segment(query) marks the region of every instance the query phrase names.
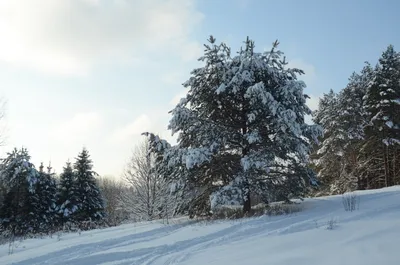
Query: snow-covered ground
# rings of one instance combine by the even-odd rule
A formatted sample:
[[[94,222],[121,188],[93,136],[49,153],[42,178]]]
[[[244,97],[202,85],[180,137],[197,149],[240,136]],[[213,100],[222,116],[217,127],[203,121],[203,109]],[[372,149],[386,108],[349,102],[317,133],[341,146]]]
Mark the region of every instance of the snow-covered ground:
[[[125,225],[108,229],[88,231],[81,234],[64,234],[60,240],[56,236],[52,238],[27,240],[17,243],[13,254],[8,256],[8,245],[0,245],[0,264],[72,264],[76,265],[101,264],[136,264],[147,265],[151,264],[230,265],[264,265],[268,264],[279,265],[355,265],[400,264],[400,186],[374,191],[358,192],[360,200],[359,210],[352,212],[343,211],[342,196],[335,196],[304,200],[303,211],[295,214],[275,217],[262,217],[231,221],[222,221],[210,223],[189,223],[184,220],[168,226],[158,223],[146,223]],[[327,229],[328,223],[336,222],[332,230]]]

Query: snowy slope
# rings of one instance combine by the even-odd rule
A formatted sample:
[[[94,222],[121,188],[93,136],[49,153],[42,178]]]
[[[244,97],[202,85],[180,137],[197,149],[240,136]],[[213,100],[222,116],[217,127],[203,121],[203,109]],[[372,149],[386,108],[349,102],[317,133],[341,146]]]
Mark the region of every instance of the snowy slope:
[[[277,265],[315,265],[346,264],[353,265],[400,264],[400,186],[380,190],[360,192],[360,210],[353,212],[344,212],[341,196],[333,196],[303,201],[304,211],[288,216],[254,218],[236,221],[228,221],[196,224],[184,222],[178,224],[166,226],[156,223],[148,223],[125,225],[114,228],[84,232],[80,235],[76,234],[63,235],[59,241],[56,237],[52,238],[27,240],[18,243],[13,255],[8,255],[8,245],[0,245],[0,264],[72,264],[76,265],[99,264],[141,264],[145,265],[170,264],[211,265],[215,264],[244,265],[270,264]],[[336,220],[337,223],[333,230],[326,229],[329,220]]]

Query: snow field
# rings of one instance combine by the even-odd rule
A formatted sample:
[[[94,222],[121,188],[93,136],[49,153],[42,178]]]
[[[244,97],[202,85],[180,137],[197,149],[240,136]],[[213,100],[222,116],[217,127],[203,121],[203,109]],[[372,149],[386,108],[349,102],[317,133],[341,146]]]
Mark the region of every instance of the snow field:
[[[398,248],[400,241],[400,186],[380,190],[356,192],[360,199],[359,211],[347,212],[343,208],[341,196],[322,197],[313,199],[306,199],[303,203],[303,211],[289,215],[270,217],[266,216],[230,221],[219,221],[194,223],[184,218],[171,225],[166,225],[156,222],[129,224],[107,229],[102,229],[62,235],[59,240],[56,235],[52,238],[34,239],[17,242],[13,254],[8,256],[8,245],[0,245],[0,264],[30,264],[72,264],[77,265],[100,264],[106,265],[129,264],[157,265],[161,264],[220,265],[224,264],[235,265],[249,264],[254,265],[315,265],[346,264],[353,265],[400,264],[400,252]]]

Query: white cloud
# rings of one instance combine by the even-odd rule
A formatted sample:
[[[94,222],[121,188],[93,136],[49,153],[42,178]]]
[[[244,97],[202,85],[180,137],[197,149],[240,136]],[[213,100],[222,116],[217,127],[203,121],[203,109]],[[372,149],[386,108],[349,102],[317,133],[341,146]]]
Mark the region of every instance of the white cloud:
[[[203,53],[203,48],[201,44],[197,42],[195,42],[191,41],[193,42],[188,42],[187,45],[182,45],[181,55],[183,60],[186,61],[191,61],[199,59],[200,57]]]
[[[297,68],[304,71],[306,73],[303,75],[299,76],[299,79],[304,81],[308,87],[314,85],[317,79],[317,76],[315,68],[313,65],[308,63],[301,59],[294,59],[292,60],[288,60],[288,64],[287,67],[290,68]]]
[[[237,0],[235,1],[239,8],[244,9],[246,9],[251,4],[251,0]]]
[[[309,95],[310,98],[309,99],[308,98],[306,103],[309,108],[314,111],[315,110],[319,109],[318,108],[319,101],[320,97],[319,96]]]
[[[180,86],[186,81],[184,78],[183,71],[173,71],[175,72],[170,72],[163,75],[161,78],[164,83],[169,85]]]
[[[89,139],[89,137],[101,127],[103,121],[99,114],[95,112],[89,112],[85,113],[79,113],[70,119],[57,125],[51,129],[49,133],[50,139],[64,144],[69,143],[76,143],[77,141],[81,141]]]
[[[307,106],[313,111],[317,110],[318,108],[319,101],[320,97],[318,96],[313,95],[309,95],[310,98],[306,101]],[[305,122],[309,124],[313,124],[312,117],[312,115],[306,115],[305,118]]]
[[[130,142],[129,140],[134,138],[135,137],[140,137],[141,134],[146,131],[151,129],[152,127],[152,123],[148,115],[142,114],[133,121],[133,122],[126,125],[120,128],[117,128],[112,135],[112,141],[117,142]]]
[[[163,52],[174,52],[184,60],[191,60],[198,55],[200,45],[189,39],[189,35],[201,21],[203,16],[195,9],[194,0],[110,0],[106,1],[94,0],[38,0],[34,1],[14,0],[12,1],[0,1],[0,61],[12,64],[19,67],[27,67],[44,72],[68,75],[84,74],[91,70],[95,63],[104,62],[130,62],[134,58],[141,57],[146,51]]]
[[[167,131],[168,114],[166,111],[158,110],[153,110],[137,116],[133,121],[125,123],[121,126],[114,128],[105,138],[104,145],[108,153],[103,157],[103,161],[109,161],[102,171],[116,176],[120,176],[125,165],[128,161],[132,154],[132,149],[138,144],[145,139],[142,133],[147,131],[155,133],[167,140],[173,143],[173,139],[170,135],[170,131]],[[110,155],[112,155],[113,159],[109,159]]]
[[[179,103],[181,99],[185,97],[188,91],[189,90],[185,89],[181,91],[172,98],[169,103],[171,103],[169,104],[175,107],[178,103]]]
[[[151,113],[138,115],[138,117],[131,122],[124,125],[114,130],[111,136],[111,142],[116,143],[134,143],[139,141],[142,136],[142,132],[152,132],[158,134],[163,137],[167,140],[172,140],[171,131],[167,130],[168,122],[170,117],[167,110],[156,110]]]

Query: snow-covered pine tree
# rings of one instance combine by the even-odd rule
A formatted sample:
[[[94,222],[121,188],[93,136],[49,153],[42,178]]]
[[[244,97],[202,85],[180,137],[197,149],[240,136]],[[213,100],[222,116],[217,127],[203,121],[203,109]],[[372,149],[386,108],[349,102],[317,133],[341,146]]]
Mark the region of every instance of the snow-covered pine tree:
[[[369,84],[372,80],[374,75],[374,71],[370,64],[367,61],[360,73],[353,73],[349,80],[348,84],[339,94],[339,107],[340,115],[338,115],[340,128],[339,134],[344,144],[343,147],[343,156],[341,170],[341,177],[334,185],[338,192],[342,193],[346,191],[351,191],[366,188],[366,184],[359,171],[360,157],[360,151],[365,141],[364,129],[367,123],[367,119],[365,109],[363,105],[365,95]]]
[[[35,210],[34,217],[36,225],[35,228],[35,232],[46,233],[53,231],[55,227],[57,219],[56,216],[56,197],[57,189],[56,182],[51,172],[51,168],[49,165],[47,172],[43,171],[45,170],[42,162],[38,173],[38,180],[36,184],[35,201]]]
[[[78,156],[74,164],[74,171],[76,178],[75,184],[77,189],[78,209],[75,213],[74,217],[78,222],[87,221],[99,221],[103,219],[105,215],[104,210],[104,202],[99,188],[97,185],[95,177],[97,174],[92,170],[93,166],[88,150],[84,147],[82,151]]]
[[[270,52],[256,53],[253,40],[245,40],[245,47],[232,57],[230,48],[224,44],[216,44],[215,38],[210,37],[209,44],[205,45],[205,55],[199,59],[204,62],[204,66],[193,71],[191,78],[183,85],[190,90],[187,94],[172,111],[172,117],[169,126],[173,134],[178,133],[178,145],[171,150],[177,158],[173,159],[177,164],[184,165],[189,173],[183,182],[210,192],[212,206],[228,203],[237,203],[243,205],[243,212],[251,211],[250,197],[252,193],[265,197],[269,195],[271,199],[297,197],[302,196],[306,186],[315,180],[313,174],[307,167],[310,145],[316,141],[321,132],[319,126],[307,125],[304,121],[304,115],[312,113],[306,105],[306,95],[302,92],[306,85],[295,77],[304,72],[298,69],[288,69],[282,51],[277,50],[278,42],[274,43]]]
[[[57,196],[57,200],[58,210],[57,210],[59,218],[59,225],[62,226],[68,222],[74,222],[73,218],[73,214],[78,210],[78,194],[77,185],[75,185],[75,180],[76,176],[73,170],[71,163],[68,161],[63,169],[63,171],[60,175],[60,180],[58,188]]]
[[[339,106],[340,104],[342,126],[345,132],[347,132],[342,134],[348,139],[347,145],[352,145],[354,140],[357,142],[364,139],[364,128],[367,122],[366,117],[365,109],[363,105],[368,86],[374,77],[374,70],[367,61],[360,73],[353,73],[349,79],[349,83],[347,85],[339,94]]]
[[[313,122],[323,127],[324,132],[323,136],[318,147],[315,154],[312,156],[318,173],[318,180],[320,183],[320,190],[321,192],[330,194],[332,185],[335,181],[339,179],[341,171],[337,169],[341,169],[341,159],[343,152],[343,146],[344,144],[342,140],[338,135],[340,131],[340,116],[338,95],[332,90],[325,94],[320,98],[318,108],[313,114]]]
[[[0,211],[0,221],[1,229],[8,230],[14,235],[25,235],[33,231],[36,224],[35,207],[35,202],[37,201],[35,192],[38,179],[38,173],[31,161],[27,149],[23,148],[19,150],[15,149],[2,160],[0,172],[1,181],[3,182],[6,192],[3,205]]]
[[[6,193],[6,189],[3,182],[1,181],[0,182],[0,210],[2,206],[4,201],[4,197]],[[1,180],[1,176],[0,179]]]
[[[366,118],[365,111],[363,107],[363,98],[365,95],[367,86],[372,79],[373,73],[371,66],[367,63],[360,73],[353,73],[349,80],[348,84],[338,95],[331,90],[320,99],[318,111],[314,112],[314,123],[321,125],[324,129],[324,135],[313,157],[318,173],[318,177],[321,183],[323,193],[336,194],[351,190],[362,189],[364,185],[359,172],[359,159],[361,146],[364,142],[364,128],[366,124]]]
[[[366,142],[364,146],[364,171],[372,188],[378,188],[400,183],[400,91],[400,53],[396,52],[391,44],[383,53],[376,68],[374,78],[367,89],[367,93],[365,97],[365,107],[368,117],[368,124],[365,128]]]

